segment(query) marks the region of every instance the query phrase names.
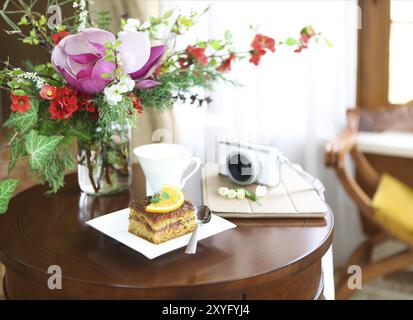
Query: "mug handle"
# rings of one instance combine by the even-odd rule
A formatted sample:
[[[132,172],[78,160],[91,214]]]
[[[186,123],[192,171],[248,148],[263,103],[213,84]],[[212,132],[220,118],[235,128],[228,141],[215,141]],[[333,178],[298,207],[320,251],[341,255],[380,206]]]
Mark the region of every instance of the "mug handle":
[[[185,171],[188,168],[192,161],[193,162],[195,163],[195,167],[187,176],[183,178],[179,187],[181,189],[183,189],[186,183],[196,172],[200,168],[201,164],[201,160],[197,157],[191,157],[188,161],[185,167]]]

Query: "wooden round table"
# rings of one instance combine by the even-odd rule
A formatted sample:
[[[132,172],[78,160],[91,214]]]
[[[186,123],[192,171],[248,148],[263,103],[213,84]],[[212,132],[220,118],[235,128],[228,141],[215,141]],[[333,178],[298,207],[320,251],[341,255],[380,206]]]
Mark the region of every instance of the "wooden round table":
[[[127,207],[128,200],[145,196],[144,179],[140,170],[134,168],[134,176],[131,191],[108,197],[95,198],[80,193],[75,173],[67,176],[65,187],[55,195],[45,196],[46,187],[35,186],[17,195],[10,203],[8,212],[0,217],[0,260],[6,267],[4,288],[7,299],[309,299],[318,298],[322,289],[322,278],[321,259],[331,245],[333,229],[333,217],[329,214],[323,219],[278,220],[274,219],[232,219],[238,227],[199,241],[197,255],[186,255],[183,248],[151,260],[85,224],[87,220]],[[49,266],[59,266],[62,272],[62,289],[49,289],[48,281],[54,271],[49,270]]]

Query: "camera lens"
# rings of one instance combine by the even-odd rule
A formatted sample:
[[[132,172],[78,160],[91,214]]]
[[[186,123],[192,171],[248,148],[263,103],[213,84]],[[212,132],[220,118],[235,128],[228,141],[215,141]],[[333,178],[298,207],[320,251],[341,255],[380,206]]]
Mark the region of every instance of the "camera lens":
[[[227,157],[227,170],[229,178],[234,182],[241,185],[247,185],[255,182],[260,174],[261,168],[260,163],[258,159],[251,159],[251,157],[246,154],[239,152],[234,152]]]
[[[249,180],[250,178],[251,180],[251,169],[252,165],[246,157],[240,154],[234,154],[229,160],[228,168],[230,173],[235,180],[240,182],[244,182]]]

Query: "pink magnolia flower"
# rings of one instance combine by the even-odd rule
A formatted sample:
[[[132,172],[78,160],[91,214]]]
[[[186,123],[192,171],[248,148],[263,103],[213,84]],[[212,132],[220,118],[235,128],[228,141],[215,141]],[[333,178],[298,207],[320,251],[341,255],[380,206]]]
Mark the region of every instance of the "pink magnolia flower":
[[[54,49],[52,53],[52,63],[55,67],[63,76],[70,86],[76,90],[88,94],[94,94],[102,92],[106,86],[110,84],[113,80],[112,74],[116,67],[114,62],[105,60],[105,51],[104,44],[108,42],[113,43],[117,39],[113,34],[107,31],[95,28],[88,28],[80,33],[64,37]],[[163,54],[164,49],[158,60],[154,58],[149,39],[147,35],[141,32],[122,32],[118,38],[121,43],[117,50],[120,57],[123,63],[122,67],[125,73],[130,74],[139,73],[135,79],[140,80],[146,80],[140,77],[140,70],[152,69],[152,65],[159,62]],[[147,76],[147,72],[141,76]]]
[[[160,84],[159,82],[148,78],[154,73],[160,64],[167,47],[166,45],[160,45],[156,46],[152,46],[149,59],[144,67],[130,74],[131,78],[135,80],[136,84],[135,88],[144,89],[151,88],[156,86]]]

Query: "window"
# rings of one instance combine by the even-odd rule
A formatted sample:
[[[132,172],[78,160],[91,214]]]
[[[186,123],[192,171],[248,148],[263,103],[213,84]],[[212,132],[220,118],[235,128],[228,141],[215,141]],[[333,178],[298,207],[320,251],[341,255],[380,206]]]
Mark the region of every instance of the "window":
[[[413,85],[411,79],[413,75],[413,42],[411,38],[413,31],[413,0],[359,0],[362,17],[362,27],[359,31],[359,63],[358,86],[358,105],[370,109],[375,109],[383,106],[404,104],[413,99]]]
[[[413,75],[413,43],[412,39],[413,31],[413,1],[391,0],[390,17],[391,15],[389,54],[389,82],[388,99],[391,104],[401,104],[413,99],[413,83],[412,79]]]

